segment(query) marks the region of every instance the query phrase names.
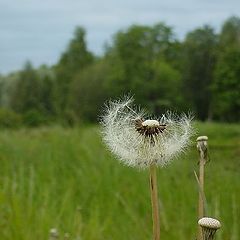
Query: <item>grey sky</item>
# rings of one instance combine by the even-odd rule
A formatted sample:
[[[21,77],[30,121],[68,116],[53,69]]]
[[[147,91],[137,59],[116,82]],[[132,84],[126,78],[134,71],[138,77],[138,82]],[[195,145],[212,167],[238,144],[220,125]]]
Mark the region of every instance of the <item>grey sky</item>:
[[[175,0],[149,0],[145,1],[141,0],[101,0],[25,0],[0,0],[0,73],[7,73],[10,71],[20,69],[27,59],[31,60],[36,67],[44,63],[51,64],[55,63],[67,45],[73,33],[75,26],[80,25],[84,26],[87,31],[87,39],[89,48],[97,54],[101,54],[103,50],[103,46],[106,41],[110,41],[112,36],[117,30],[125,28],[134,23],[145,24],[151,24],[162,21],[174,27],[175,32],[179,38],[182,38],[186,32],[204,24],[209,24],[213,26],[218,30],[225,19],[232,15],[240,15],[240,0],[183,0],[179,1]]]

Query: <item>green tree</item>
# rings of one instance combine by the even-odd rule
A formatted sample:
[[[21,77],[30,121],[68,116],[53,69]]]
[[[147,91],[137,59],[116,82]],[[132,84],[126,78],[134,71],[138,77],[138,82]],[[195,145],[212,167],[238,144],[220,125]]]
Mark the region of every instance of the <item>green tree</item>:
[[[71,90],[71,108],[73,111],[75,116],[81,121],[96,121],[100,113],[101,108],[109,96],[108,88],[114,88],[114,82],[110,83],[113,85],[111,87],[106,85],[108,83],[107,79],[111,73],[111,64],[104,59],[98,61],[84,70],[84,71],[75,76],[74,82],[73,82]]]
[[[0,129],[5,128],[17,128],[21,126],[21,120],[22,122],[21,115],[20,115],[9,109],[5,108],[0,108]]]
[[[40,81],[40,99],[39,99],[41,106],[41,110],[42,114],[46,116],[46,118],[52,118],[56,116],[57,112],[56,92],[56,80],[55,75],[53,69],[45,65],[41,65],[37,70],[37,73],[39,77]]]
[[[87,48],[85,37],[85,30],[81,27],[77,27],[75,30],[73,39],[70,42],[66,50],[62,55],[56,67],[57,91],[58,104],[58,108],[60,112],[64,112],[68,106],[69,102],[69,96],[71,93],[69,92],[72,80],[76,74],[82,71],[89,65],[94,61],[94,56]]]
[[[40,93],[41,89],[40,82],[38,76],[36,72],[33,68],[30,62],[26,62],[24,68],[20,73],[11,97],[11,106],[16,112],[21,113],[25,113],[30,110],[40,110],[41,108],[41,104],[39,100],[40,98]]]
[[[175,97],[177,100],[180,92],[174,90],[181,85],[178,71],[173,69],[175,59],[177,55],[177,51],[176,51],[178,44],[175,39],[171,28],[162,23],[161,23],[153,26],[154,27],[133,25],[125,31],[118,32],[114,37],[113,45],[109,47],[106,53],[106,57],[112,65],[111,71],[106,80],[107,82],[108,92],[111,92],[113,96],[116,95],[120,95],[127,92],[131,92],[139,103],[146,105],[156,110],[167,106],[172,107],[176,101],[173,101],[173,96],[167,93],[176,93]],[[169,89],[164,92],[164,88]],[[176,78],[174,82],[173,77]]]
[[[240,47],[240,18],[234,16],[229,18],[224,22],[221,32],[220,37],[220,42],[221,48],[228,48],[229,46],[232,47]]]
[[[167,63],[162,60],[156,60],[151,64],[152,77],[144,86],[143,90],[146,89],[147,91],[145,92],[147,101],[148,108],[152,110],[152,112],[159,114],[163,113],[168,110],[183,110],[183,97],[181,94],[182,85],[180,72],[172,67],[171,65]]]
[[[215,76],[215,81],[212,88],[214,94],[213,111],[215,119],[225,120],[230,121],[239,121],[240,119],[240,59],[240,49],[235,47],[231,48],[227,48],[220,56],[216,67]]]
[[[219,38],[220,42],[218,50],[218,56],[216,68],[215,73],[215,79],[212,85],[213,97],[213,108],[214,118],[218,120],[236,121],[239,120],[240,110],[239,112],[240,86],[239,80],[240,68],[240,18],[236,17],[230,17],[223,24]]]
[[[0,105],[2,108],[3,104],[3,94],[5,86],[5,81],[3,80],[5,80],[3,76],[0,75]]]
[[[212,28],[208,26],[204,26],[203,28],[199,28],[187,34],[186,38],[184,42],[183,61],[183,79],[185,92],[186,102],[190,103],[189,107],[193,108],[196,113],[197,117],[202,120],[211,119],[212,117],[211,95],[211,91],[210,86],[213,81],[213,77],[214,69],[216,62],[216,52],[218,41],[217,36]]]
[[[9,74],[5,76],[2,76],[1,79],[1,107],[6,108],[11,108],[11,99],[13,94],[15,90],[16,83],[18,82],[20,74],[20,72],[14,72]]]
[[[40,98],[41,106],[41,110],[45,116],[52,117],[55,115],[56,115],[56,105],[55,88],[56,86],[54,81],[50,76],[46,75],[41,80],[41,89]]]

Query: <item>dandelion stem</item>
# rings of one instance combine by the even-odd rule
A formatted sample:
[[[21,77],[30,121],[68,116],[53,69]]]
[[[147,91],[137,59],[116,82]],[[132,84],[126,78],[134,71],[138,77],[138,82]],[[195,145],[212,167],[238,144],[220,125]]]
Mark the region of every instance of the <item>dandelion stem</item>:
[[[197,138],[197,148],[199,152],[200,157],[199,160],[199,193],[198,212],[198,217],[199,219],[203,218],[205,213],[204,208],[204,167],[207,161],[207,142],[208,138],[205,136],[201,136]],[[198,233],[198,240],[202,240],[203,238],[202,230],[199,226]]]
[[[160,238],[160,233],[159,216],[159,211],[158,200],[157,183],[156,165],[155,164],[150,166],[150,189],[151,193],[152,211],[153,229],[153,240],[159,240]]]
[[[200,185],[199,198],[198,215],[199,219],[203,217],[204,215],[204,202],[201,192],[205,193],[204,192],[204,164],[202,160],[203,159],[200,159],[199,166],[199,181]],[[199,231],[199,235],[198,239],[200,240],[203,239],[202,232],[201,228]]]

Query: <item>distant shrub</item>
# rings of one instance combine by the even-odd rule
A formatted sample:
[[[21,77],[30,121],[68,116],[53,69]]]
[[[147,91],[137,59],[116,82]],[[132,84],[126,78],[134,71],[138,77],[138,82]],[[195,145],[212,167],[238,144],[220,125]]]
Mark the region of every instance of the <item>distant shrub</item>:
[[[26,112],[23,116],[23,124],[30,127],[35,127],[46,124],[47,120],[46,117],[43,116],[43,114],[36,110],[30,110]]]
[[[62,121],[61,122],[63,126],[68,127],[73,127],[79,123],[79,120],[74,112],[75,111],[67,110],[66,110],[63,115],[62,117]]]
[[[21,115],[20,115],[9,109],[4,108],[0,108],[0,128],[17,128],[21,125],[22,121]]]

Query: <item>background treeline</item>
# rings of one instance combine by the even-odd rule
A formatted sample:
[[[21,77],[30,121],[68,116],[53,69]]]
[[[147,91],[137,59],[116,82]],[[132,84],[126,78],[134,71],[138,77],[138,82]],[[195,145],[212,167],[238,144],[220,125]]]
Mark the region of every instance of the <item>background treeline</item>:
[[[99,113],[104,102],[110,98],[115,98],[126,93],[132,93],[137,102],[156,114],[160,114],[167,109],[181,111],[193,111],[196,118],[203,121],[208,120],[235,122],[240,119],[240,17],[231,17],[225,21],[221,29],[220,33],[216,33],[212,27],[207,25],[196,29],[188,33],[182,41],[177,39],[171,27],[161,22],[153,26],[135,25],[131,26],[127,29],[117,32],[110,43],[106,45],[103,56],[98,57],[88,50],[85,38],[87,32],[81,27],[77,27],[71,40],[55,66],[43,66],[35,70],[29,61],[21,71],[0,77],[0,127],[17,127],[23,124],[29,126],[37,126],[43,124],[60,123],[71,126],[82,121],[97,121]]]

